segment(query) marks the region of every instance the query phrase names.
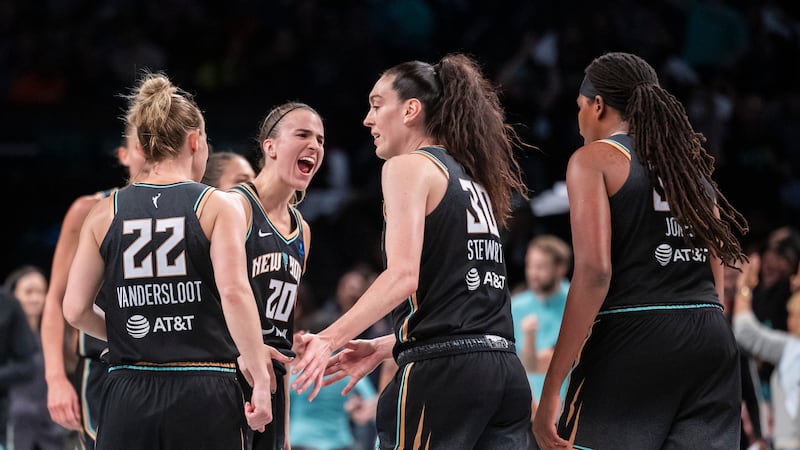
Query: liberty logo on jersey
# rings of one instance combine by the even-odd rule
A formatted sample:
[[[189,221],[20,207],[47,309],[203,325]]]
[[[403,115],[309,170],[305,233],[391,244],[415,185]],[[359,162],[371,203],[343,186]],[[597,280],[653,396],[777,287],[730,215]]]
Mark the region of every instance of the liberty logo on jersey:
[[[145,338],[149,333],[168,332],[174,332],[191,331],[193,328],[194,315],[171,316],[157,317],[151,329],[150,321],[146,317],[137,314],[132,316],[127,320],[126,327],[128,334],[137,339]]]

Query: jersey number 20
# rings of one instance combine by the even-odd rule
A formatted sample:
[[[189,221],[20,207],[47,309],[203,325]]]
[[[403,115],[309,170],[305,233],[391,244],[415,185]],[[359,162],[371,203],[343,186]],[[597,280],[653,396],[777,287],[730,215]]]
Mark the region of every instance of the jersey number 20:
[[[273,290],[266,302],[266,309],[265,314],[267,318],[287,322],[293,310],[297,295],[297,284],[285,282],[279,280],[271,279],[269,287]]]

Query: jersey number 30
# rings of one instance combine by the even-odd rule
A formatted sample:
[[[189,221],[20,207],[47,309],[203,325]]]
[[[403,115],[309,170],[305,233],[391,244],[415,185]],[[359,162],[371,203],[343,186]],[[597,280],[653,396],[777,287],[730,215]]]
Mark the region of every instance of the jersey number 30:
[[[461,186],[463,190],[469,192],[472,211],[467,210],[467,232],[470,234],[478,234],[491,233],[499,238],[499,233],[497,224],[488,194],[482,186],[470,180],[463,179],[459,179]]]

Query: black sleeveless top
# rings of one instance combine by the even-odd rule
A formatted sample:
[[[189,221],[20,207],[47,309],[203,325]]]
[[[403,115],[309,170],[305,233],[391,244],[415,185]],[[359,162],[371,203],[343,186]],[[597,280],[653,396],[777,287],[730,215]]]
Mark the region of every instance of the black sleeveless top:
[[[263,342],[290,356],[294,329],[294,310],[305,260],[304,233],[301,215],[294,207],[290,207],[290,213],[293,220],[293,232],[288,236],[283,236],[271,223],[259,200],[259,196],[254,184],[249,182],[235,186],[232,190],[244,196],[250,204],[252,213],[246,243],[249,279],[259,309],[262,328]]]
[[[683,305],[699,303],[719,303],[709,258],[711,253],[704,247],[693,248],[683,240],[683,230],[672,215],[662,189],[656,186],[634,151],[632,138],[625,134],[617,134],[601,141],[610,144],[630,155],[630,171],[627,179],[619,191],[609,198],[611,214],[611,245],[612,275],[609,291],[600,311],[629,307],[652,305]]]
[[[392,314],[397,342],[395,354],[414,344],[455,336],[493,334],[513,341],[514,337],[510,306],[510,297],[507,285],[505,260],[497,223],[488,194],[442,147],[433,146],[423,148],[414,152],[427,157],[448,175],[448,185],[444,196],[436,208],[425,218],[423,246],[417,291],[397,307]]]
[[[238,353],[226,325],[210,257],[210,243],[204,233],[197,215],[214,189],[200,183],[182,182],[168,185],[133,184],[113,194],[114,218],[100,248],[106,267],[98,305],[105,311],[109,351],[108,360],[111,364],[191,362],[234,362]]]

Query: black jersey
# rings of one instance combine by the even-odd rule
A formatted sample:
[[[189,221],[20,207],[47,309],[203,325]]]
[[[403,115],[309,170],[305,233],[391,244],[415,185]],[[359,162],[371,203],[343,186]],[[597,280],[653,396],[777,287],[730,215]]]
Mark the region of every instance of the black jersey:
[[[684,241],[684,231],[670,212],[669,204],[664,198],[662,189],[656,186],[634,151],[632,138],[625,134],[617,134],[601,141],[614,146],[630,156],[630,172],[623,186],[609,199],[611,216],[611,257],[613,272],[608,293],[601,310],[648,305],[664,305],[719,302],[710,263],[709,249],[702,247],[693,248]]]
[[[194,182],[182,182],[168,185],[134,184],[112,194],[114,218],[99,249],[106,265],[105,274],[97,304],[105,311],[109,351],[108,359],[111,364],[190,362],[233,362],[238,353],[226,326],[210,257],[210,244],[197,217],[214,188]]]
[[[284,236],[273,225],[264,211],[254,184],[248,182],[236,186],[232,189],[244,196],[250,202],[252,214],[246,242],[246,247],[250,283],[259,309],[262,327],[263,342],[291,356],[293,334],[294,309],[305,261],[304,234],[301,215],[295,208],[289,207],[293,223],[293,230],[289,236]]]
[[[513,341],[513,327],[510,308],[510,295],[507,287],[505,259],[495,216],[486,190],[464,171],[463,167],[441,147],[433,146],[414,152],[427,157],[444,171],[448,178],[447,189],[438,206],[425,218],[423,243],[417,291],[395,309],[392,314],[398,344],[395,353],[401,351],[412,343],[461,335],[497,335]]]

